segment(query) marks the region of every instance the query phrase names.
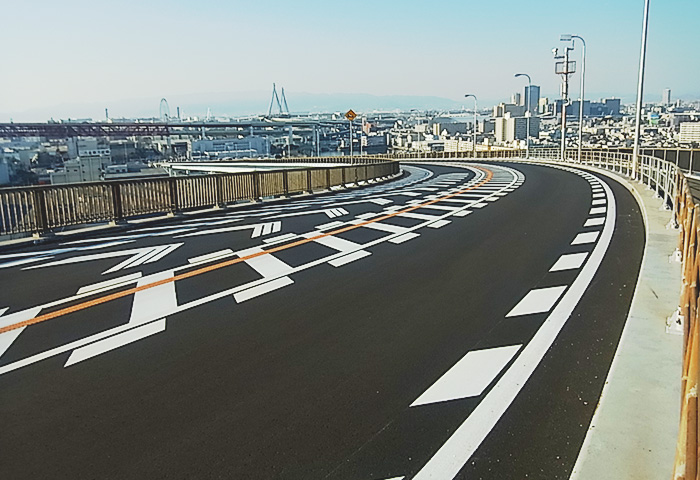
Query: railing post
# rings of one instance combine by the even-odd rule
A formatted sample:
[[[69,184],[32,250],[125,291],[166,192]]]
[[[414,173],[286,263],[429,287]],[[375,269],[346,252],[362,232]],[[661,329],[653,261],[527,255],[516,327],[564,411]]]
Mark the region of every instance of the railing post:
[[[306,174],[307,172],[306,178],[307,176],[307,187],[306,191],[309,193],[312,193],[312,180],[311,169],[307,169]]]
[[[254,171],[253,174],[253,193],[254,197],[253,201],[259,201],[261,198],[261,192],[260,177],[259,172]]]
[[[283,186],[284,194],[285,196],[289,196],[289,183],[288,172],[287,170],[283,170]]]
[[[215,201],[218,208],[224,208],[223,193],[223,180],[221,174],[217,174],[215,177]]]
[[[113,222],[118,223],[123,222],[124,218],[122,201],[121,188],[121,182],[114,182],[109,184],[111,190],[113,213]]]
[[[346,184],[346,168],[344,165],[342,168],[341,166],[342,178],[342,184],[344,188]]]
[[[34,210],[36,229],[34,236],[37,237],[44,236],[50,233],[48,225],[48,220],[45,201],[44,191],[41,189],[34,189],[32,192],[32,201],[34,205]]]
[[[168,181],[170,201],[170,210],[169,215],[176,215],[179,211],[178,194],[177,177],[168,177]]]
[[[330,174],[330,168],[326,168],[326,189],[330,190],[331,183]]]

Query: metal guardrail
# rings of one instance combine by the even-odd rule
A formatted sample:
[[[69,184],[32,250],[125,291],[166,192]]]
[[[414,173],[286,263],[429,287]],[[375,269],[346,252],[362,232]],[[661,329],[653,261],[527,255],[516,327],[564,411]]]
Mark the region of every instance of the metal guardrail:
[[[119,222],[127,219],[151,214],[176,213],[191,209],[223,206],[242,201],[255,201],[262,198],[293,194],[348,185],[399,173],[399,162],[375,162],[371,163],[322,168],[309,168],[162,178],[11,188],[0,188],[0,235],[23,233],[46,235],[59,228],[76,225],[100,222]]]

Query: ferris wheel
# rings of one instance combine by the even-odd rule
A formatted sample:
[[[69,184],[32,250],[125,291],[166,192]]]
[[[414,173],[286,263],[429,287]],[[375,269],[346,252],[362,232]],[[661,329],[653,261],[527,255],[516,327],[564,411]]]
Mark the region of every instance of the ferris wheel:
[[[160,119],[165,122],[168,122],[170,117],[170,109],[167,100],[163,97],[160,102]]]

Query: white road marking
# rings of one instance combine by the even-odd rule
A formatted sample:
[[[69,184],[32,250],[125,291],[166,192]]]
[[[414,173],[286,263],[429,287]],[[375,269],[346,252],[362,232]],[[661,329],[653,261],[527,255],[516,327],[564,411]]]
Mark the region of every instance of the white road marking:
[[[485,203],[481,202],[483,203],[477,203],[472,206],[475,208],[482,208],[488,205],[489,204]]]
[[[571,245],[579,245],[583,244],[594,243],[597,239],[599,234],[598,230],[593,232],[587,232],[578,234],[575,238],[571,243]]]
[[[345,223],[341,221],[336,221],[332,222],[316,226],[315,229],[320,230],[322,231],[331,229],[345,225]]]
[[[557,286],[553,287],[548,287],[530,290],[506,316],[506,318],[510,317],[548,312],[560,297],[566,289],[566,286]]]
[[[426,221],[437,220],[439,217],[432,215],[431,215],[416,213],[414,211],[410,212],[399,213],[395,216],[414,219],[422,220]]]
[[[177,302],[175,286],[175,282],[170,281],[160,285],[136,292],[134,295],[129,324],[143,324],[172,314],[177,308]],[[137,287],[146,285],[171,278],[175,275],[172,270],[165,271],[143,277],[137,282]]]
[[[135,328],[133,324],[125,324],[102,332],[47,350],[0,367],[0,375],[10,372],[86,345],[107,337]],[[269,279],[263,278],[242,285],[234,286],[178,306],[174,313],[183,312],[222,298],[242,292],[255,293],[251,290],[255,287],[263,287],[265,283],[270,283]],[[426,223],[409,228],[398,227],[400,231],[388,236],[373,240],[363,246],[370,247],[386,241],[398,243],[420,236],[412,231],[425,227]],[[293,268],[294,272],[306,270],[340,257],[342,253],[329,256]],[[76,295],[48,302],[36,308],[44,309],[56,307],[87,296],[83,295]],[[189,269],[192,265],[186,264],[174,268],[173,272]],[[484,177],[483,172],[477,171],[476,180],[469,183],[474,183]],[[264,292],[272,290],[271,285],[260,289]],[[363,221],[353,221],[349,224],[358,224]],[[92,249],[100,246],[89,246],[85,249]],[[293,283],[290,279],[286,278],[286,282]],[[393,226],[383,225],[390,228],[394,230]],[[254,226],[247,226],[248,230]],[[380,227],[379,230],[387,230]],[[404,236],[399,234],[405,232]],[[241,298],[246,298],[245,294]],[[288,207],[292,209],[297,207]]]
[[[284,287],[294,283],[292,279],[286,276],[278,278],[257,286],[249,288],[233,294],[234,298],[237,303],[240,303]]]
[[[390,200],[382,198],[376,198],[374,199],[369,199],[369,202],[374,203],[380,205],[385,205],[393,202]]]
[[[584,224],[584,227],[597,226],[603,225],[605,221],[605,217],[600,217],[598,218],[591,218],[587,220]]]
[[[412,403],[410,407],[430,404],[477,396],[481,395],[523,345],[514,345],[480,350],[470,351]]]
[[[473,212],[469,210],[460,210],[456,212],[453,215],[457,217],[463,217],[468,215]]]
[[[419,234],[411,232],[389,239],[388,242],[396,244],[400,244],[420,236]]]
[[[274,237],[261,240],[268,245],[274,245],[272,244],[282,243],[287,241],[298,237],[298,235],[293,233],[287,233],[289,234],[285,234],[278,236]]]
[[[242,225],[210,229],[198,231],[176,236],[175,238],[180,238],[216,234],[233,232],[235,231],[252,230],[251,238],[255,238],[261,236],[265,223],[260,224]],[[281,228],[281,222],[274,222],[279,224],[279,229],[277,226],[273,226],[273,230],[279,231]]]
[[[244,260],[244,262],[254,269],[261,275],[266,278],[272,278],[287,274],[294,269],[292,267],[271,254],[264,254]],[[238,257],[244,257],[265,251],[259,247],[254,247],[237,252]]]
[[[439,479],[445,480],[454,478],[468,461],[508,408],[546,354],[592,281],[610,244],[615,226],[615,207],[613,192],[605,185],[609,208],[604,229],[588,260],[564,296],[514,362],[465,421],[460,425],[420,471],[414,476],[413,480]]]
[[[331,265],[335,267],[339,267],[346,264],[360,259],[371,255],[371,253],[367,251],[363,250],[359,250],[348,254],[344,256],[334,259],[328,262]]]
[[[53,258],[53,256],[40,256],[32,258],[25,258],[14,260],[4,263],[0,264],[0,268],[8,268],[39,262],[37,261],[47,260]]]
[[[25,269],[34,269],[55,266],[65,265],[126,256],[131,257],[124,261],[105,271],[103,274],[112,273],[116,271],[138,265],[141,263],[151,263],[156,260],[153,256],[166,251],[170,252],[182,245],[184,243],[163,245],[111,252],[100,253],[96,254],[82,255],[28,267]]]
[[[605,193],[601,191],[598,192],[593,194],[592,197],[593,198],[603,198],[605,197]]]
[[[365,225],[361,225],[365,228],[368,228],[381,231],[393,233],[401,233],[406,232],[409,230],[405,227],[398,226],[379,222],[374,222]]]
[[[272,222],[270,223],[266,223],[255,225],[251,234],[251,238],[255,238],[277,232],[281,230],[281,222]]]
[[[361,214],[360,214],[355,217],[359,219],[365,220],[383,215],[381,212],[369,212]],[[400,205],[399,208],[401,208]]]
[[[160,260],[161,259],[169,254],[183,244],[179,244],[173,244],[157,253],[153,256],[149,258],[148,259],[145,263],[153,263]]]
[[[0,328],[31,319],[37,316],[37,315],[42,309],[42,307],[34,307],[4,316],[0,316]],[[8,331],[0,334],[0,355],[1,357],[18,337],[27,327],[23,327]],[[8,308],[4,308],[2,313],[8,310]]]
[[[431,223],[427,225],[427,227],[436,229],[442,227],[451,223],[449,220],[445,220],[443,219]]]
[[[567,254],[561,256],[550,269],[549,272],[577,269],[582,265],[586,258],[588,254],[585,252],[581,253]]]
[[[455,212],[461,207],[456,207],[440,205],[436,204],[432,204],[421,207],[421,209],[430,209],[446,211]]]
[[[591,205],[604,205],[606,202],[607,201],[603,198],[599,198],[601,199],[596,199],[592,200]]]
[[[111,336],[77,349],[73,351],[64,365],[64,368],[113,350],[142,339],[164,331],[166,326],[166,321],[164,318],[140,326],[119,334]]]
[[[233,250],[229,249],[225,249],[199,256],[190,258],[188,259],[188,263],[192,264],[196,264],[203,263],[216,259],[222,256],[227,256],[233,254]]]
[[[595,215],[602,214],[606,212],[606,207],[594,207],[590,209],[589,215]]]
[[[86,293],[94,294],[106,291],[110,289],[134,283],[143,276],[141,272],[136,272],[128,275],[97,283],[84,286],[78,289],[77,293],[78,295]]]

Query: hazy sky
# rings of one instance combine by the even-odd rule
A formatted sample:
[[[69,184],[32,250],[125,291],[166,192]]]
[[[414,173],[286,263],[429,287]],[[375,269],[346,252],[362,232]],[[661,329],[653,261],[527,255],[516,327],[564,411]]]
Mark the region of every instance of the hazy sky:
[[[239,92],[270,92],[272,81],[284,86],[291,103],[295,92],[438,96],[458,100],[467,92],[474,92],[485,102],[507,99],[512,91],[521,91],[525,80],[512,78],[515,72],[528,72],[546,95],[558,95],[560,79],[553,72],[552,47],[560,46],[559,33],[583,35],[588,45],[587,98],[608,95],[635,97],[644,0],[481,0],[417,1],[257,0],[253,1],[171,0],[126,0],[105,2],[100,0],[5,1],[2,6],[0,97],[0,122],[25,117],[35,110],[65,112],[67,107],[79,103],[108,106],[115,115],[129,115],[126,99],[141,99],[156,106],[161,97]],[[700,57],[699,0],[651,0],[647,64],[646,99],[657,100],[663,88],[670,87],[674,96],[700,97]],[[578,73],[573,80],[572,96],[578,96]],[[581,51],[578,44],[574,57],[578,61]]]

